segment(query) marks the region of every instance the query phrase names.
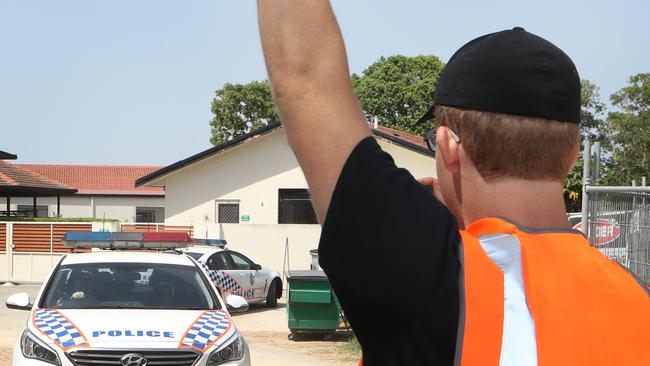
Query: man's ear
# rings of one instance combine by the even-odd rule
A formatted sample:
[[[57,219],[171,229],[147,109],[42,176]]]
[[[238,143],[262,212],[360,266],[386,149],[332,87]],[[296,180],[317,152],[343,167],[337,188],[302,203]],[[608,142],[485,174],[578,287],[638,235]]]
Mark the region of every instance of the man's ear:
[[[451,171],[456,171],[459,167],[459,144],[454,140],[446,127],[442,126],[437,127],[436,134],[437,154],[436,158],[442,159],[442,162],[447,169]]]
[[[569,169],[569,171],[573,170],[579,158],[580,150],[580,143],[576,143],[573,150],[572,155],[572,160]]]

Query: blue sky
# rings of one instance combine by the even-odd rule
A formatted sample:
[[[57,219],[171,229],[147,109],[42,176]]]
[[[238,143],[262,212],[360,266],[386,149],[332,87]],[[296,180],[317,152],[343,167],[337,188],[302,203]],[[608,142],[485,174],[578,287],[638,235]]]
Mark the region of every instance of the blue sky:
[[[210,102],[216,89],[228,82],[246,82],[266,78],[259,41],[254,0],[196,0],[174,1],[149,0],[73,1],[0,0],[0,150],[18,154],[20,163],[166,165],[209,147]],[[453,52],[474,37],[519,25],[555,43],[572,57],[582,77],[600,86],[602,99],[624,86],[629,75],[650,71],[650,2],[646,0],[593,1],[513,1],[438,1],[334,0],[333,4],[346,39],[351,70],[358,73],[381,56],[435,54],[446,62]]]

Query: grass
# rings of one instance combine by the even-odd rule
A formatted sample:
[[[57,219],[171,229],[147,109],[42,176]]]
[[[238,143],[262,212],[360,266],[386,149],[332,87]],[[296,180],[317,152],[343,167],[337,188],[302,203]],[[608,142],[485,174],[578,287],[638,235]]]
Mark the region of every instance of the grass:
[[[353,338],[340,348],[346,356],[346,359],[353,360],[358,360],[360,359],[362,354],[361,347],[356,337],[351,337]]]

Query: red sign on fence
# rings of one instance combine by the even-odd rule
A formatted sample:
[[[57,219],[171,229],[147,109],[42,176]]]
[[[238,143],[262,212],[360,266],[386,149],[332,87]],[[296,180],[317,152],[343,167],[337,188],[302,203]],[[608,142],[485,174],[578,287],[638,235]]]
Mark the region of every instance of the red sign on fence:
[[[604,245],[612,242],[619,238],[621,233],[621,229],[619,223],[614,219],[609,219],[601,218],[597,220],[595,226],[595,245]],[[573,228],[577,230],[582,230],[582,223],[577,223]],[[592,227],[591,222],[588,222],[588,235]]]

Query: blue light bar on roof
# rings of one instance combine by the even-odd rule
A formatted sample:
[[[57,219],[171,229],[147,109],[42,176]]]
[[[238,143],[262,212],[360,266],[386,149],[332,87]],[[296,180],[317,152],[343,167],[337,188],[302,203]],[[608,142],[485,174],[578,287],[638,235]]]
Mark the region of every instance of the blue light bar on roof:
[[[218,247],[223,248],[227,245],[227,241],[224,239],[209,239],[195,238],[194,240],[194,244],[197,245],[203,245],[214,246]]]
[[[65,233],[62,241],[64,246],[74,248],[89,248],[112,249],[139,249],[152,248],[159,249],[182,248],[186,247],[191,240],[188,234],[175,232],[163,233],[117,232],[78,232],[70,231]]]

